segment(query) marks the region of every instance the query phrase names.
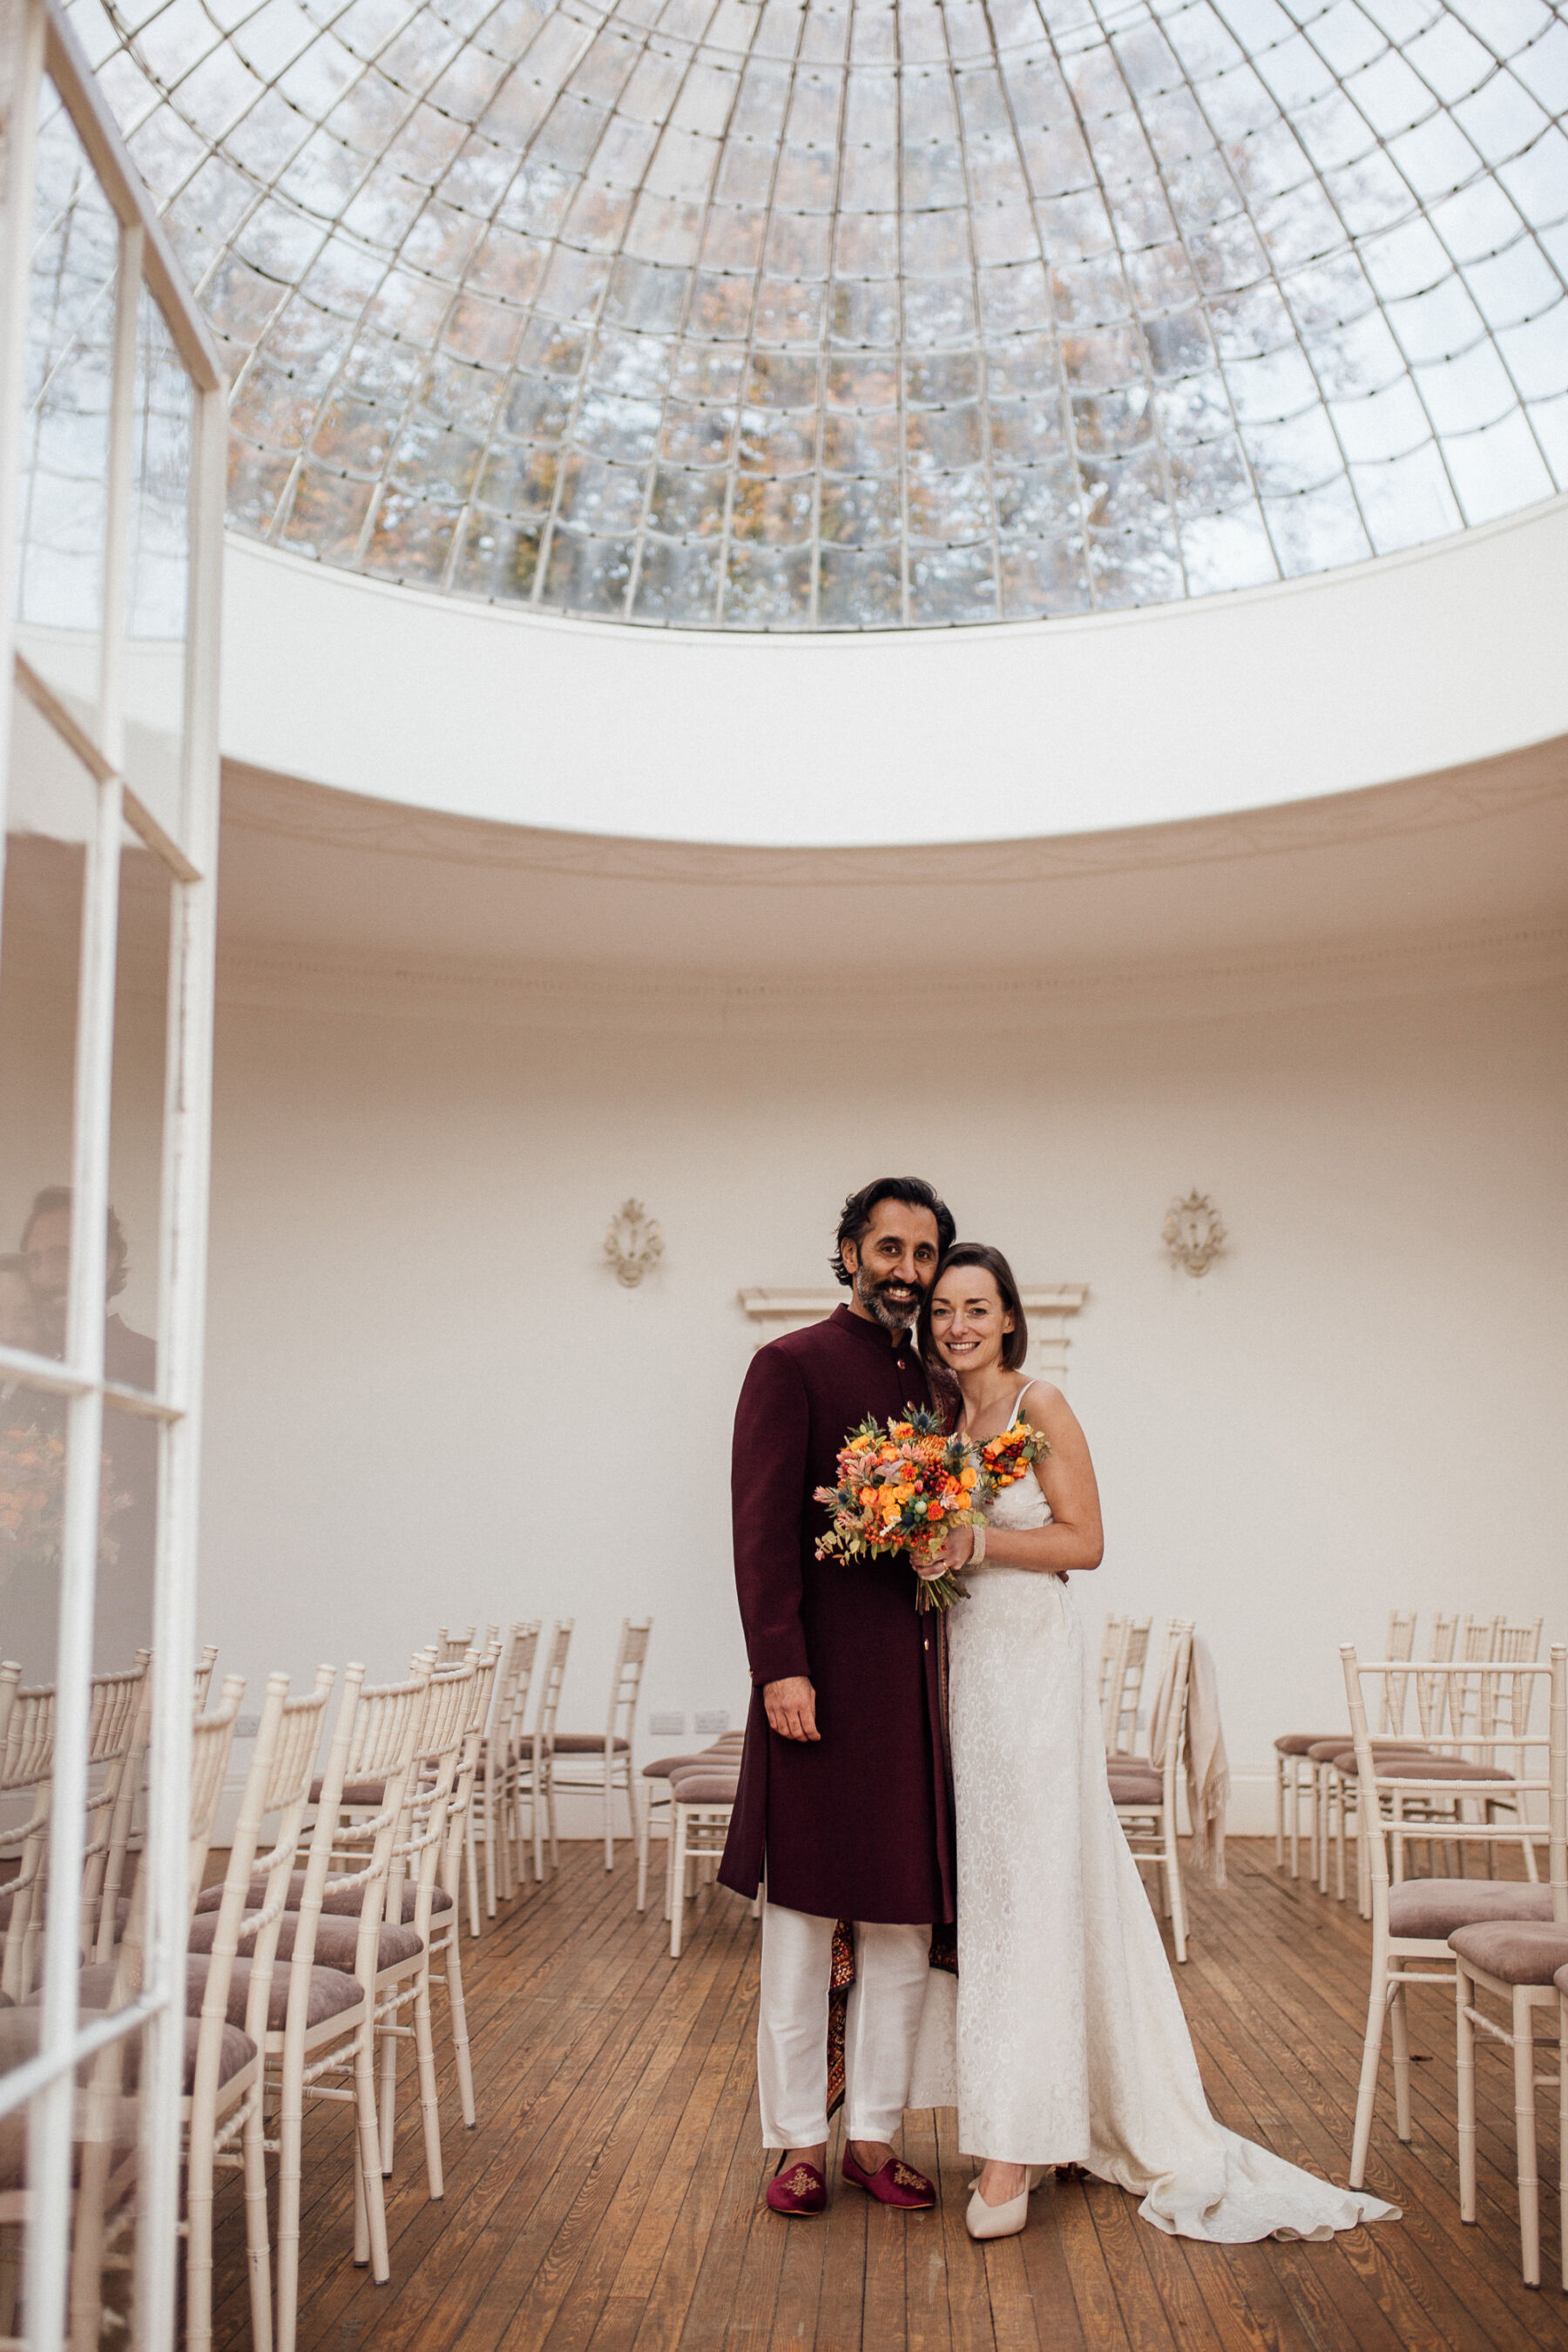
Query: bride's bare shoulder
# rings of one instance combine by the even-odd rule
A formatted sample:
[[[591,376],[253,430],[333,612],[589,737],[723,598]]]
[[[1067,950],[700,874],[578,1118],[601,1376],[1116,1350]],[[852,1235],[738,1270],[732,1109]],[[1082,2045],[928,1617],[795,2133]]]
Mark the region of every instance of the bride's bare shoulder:
[[[1083,1439],[1080,1425],[1061,1390],[1046,1379],[1033,1380],[1019,1401],[1018,1412],[1058,1450],[1065,1444],[1082,1444]]]

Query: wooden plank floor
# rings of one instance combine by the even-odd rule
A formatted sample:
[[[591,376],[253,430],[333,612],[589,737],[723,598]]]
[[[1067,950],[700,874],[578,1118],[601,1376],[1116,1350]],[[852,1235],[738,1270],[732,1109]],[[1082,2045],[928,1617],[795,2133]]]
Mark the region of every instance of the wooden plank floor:
[[[840,2185],[825,2220],[785,2223],[764,2210],[753,2079],[757,1928],[743,1904],[716,1887],[697,1898],[683,1958],[672,1966],[658,1910],[637,1918],[629,1848],[607,1874],[596,1846],[566,1847],[559,1874],[514,1900],[465,1954],[479,2126],[463,2130],[437,1994],[447,2181],[441,2203],[426,2197],[416,2109],[405,2082],[395,2179],[387,2188],[393,2279],[379,2290],[353,2267],[349,2110],[317,2105],[307,2126],[300,2352],[666,2352],[815,2345],[829,2352],[1393,2352],[1568,2347],[1568,2305],[1555,2263],[1557,2142],[1547,2094],[1541,2097],[1545,2286],[1532,2293],[1519,2282],[1510,2093],[1504,2060],[1481,2057],[1479,2226],[1458,2222],[1451,1995],[1423,1994],[1413,2009],[1415,2140],[1394,2141],[1390,2097],[1381,2102],[1369,2187],[1404,2207],[1405,2220],[1317,2244],[1217,2248],[1164,2238],[1119,2189],[1095,2183],[1047,2187],[1022,2237],[980,2250],[962,2226],[969,2177],[949,2114],[909,2118],[905,2152],[942,2183],[937,2211],[901,2218]],[[1263,1842],[1233,1842],[1227,1890],[1193,1882],[1191,1959],[1177,1974],[1214,2109],[1225,2123],[1342,2182],[1367,1984],[1368,1933],[1351,1910],[1278,1874]],[[237,2182],[219,2191],[217,2351],[249,2341]]]

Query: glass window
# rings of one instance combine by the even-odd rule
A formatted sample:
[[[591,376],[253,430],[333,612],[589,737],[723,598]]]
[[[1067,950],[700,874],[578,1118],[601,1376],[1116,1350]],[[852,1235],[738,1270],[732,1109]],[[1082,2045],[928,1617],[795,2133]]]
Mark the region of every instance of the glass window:
[[[195,298],[162,275],[151,199],[121,163],[103,100],[61,45],[40,73],[42,0],[0,14],[4,121],[34,130],[33,173],[7,183],[23,200],[0,224],[0,302],[27,321],[19,401],[0,428],[17,527],[16,562],[0,584],[0,793],[5,853],[0,921],[0,2176],[26,2197],[21,2267],[5,2246],[5,2334],[42,2347],[135,2332],[151,2352],[172,2352],[175,2315],[172,2267],[142,2242],[142,2215],[173,2216],[177,2190],[185,1991],[181,1944],[192,1807],[181,1706],[154,1726],[149,1658],[188,1695],[192,1660],[183,1655],[194,1598],[194,1431],[178,1382],[200,1332],[213,889],[202,866],[216,826],[216,615],[195,609],[194,552],[217,579],[222,517],[209,491],[226,408],[223,372]]]
[[[26,320],[16,615],[16,645],[81,719],[91,724],[98,711],[101,682],[110,398],[118,228],[111,207],[92,174],[79,140],[53,86],[45,82],[37,134],[37,186]]]
[[[411,122],[375,68],[381,15],[353,9],[300,61],[231,35],[227,68],[206,12],[111,18],[105,77],[130,120],[163,93],[201,133],[169,216],[204,268],[202,295],[238,378],[232,526],[336,565],[466,594],[664,625],[676,616],[743,629],[947,625],[1245,588],[1436,537],[1568,486],[1561,417],[1564,181],[1537,8],[1508,9],[1479,37],[1474,7],[1277,9],[1069,5],[987,17],[977,6],[718,10],[681,70],[638,16],[591,37],[549,17],[519,75],[497,78],[490,18],[418,0],[394,50],[441,60],[445,79]],[[1159,449],[1136,541],[1066,553],[1055,532],[998,587],[991,557],[931,557],[929,473],[976,461],[931,454],[944,436],[1016,465],[1043,463],[1065,446],[1062,392],[1076,395],[1079,446],[1101,449],[1114,394]],[[594,520],[578,508],[580,468],[566,476],[558,520],[496,497],[500,474],[565,441],[612,467],[663,461],[649,499],[629,480]],[[1185,444],[1233,438],[1241,426],[1256,469],[1215,530],[1212,502],[1164,499]],[[887,471],[900,519],[887,562],[850,562],[830,478]],[[694,525],[668,509],[665,467],[715,469],[702,509],[737,518],[716,577]],[[924,421],[871,451],[873,412],[893,410],[901,379]],[[975,545],[1007,532],[1011,488],[981,482]],[[192,103],[193,80],[206,94],[268,86],[258,104]],[[299,284],[331,310],[300,342]],[[372,331],[339,351],[384,272]],[[301,146],[300,104],[321,110],[331,129]],[[797,560],[804,499],[816,564]]]

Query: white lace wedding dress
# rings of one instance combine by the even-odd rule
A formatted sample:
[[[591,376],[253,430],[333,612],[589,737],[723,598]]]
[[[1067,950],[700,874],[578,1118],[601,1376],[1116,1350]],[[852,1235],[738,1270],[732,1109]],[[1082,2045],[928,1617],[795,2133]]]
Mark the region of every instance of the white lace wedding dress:
[[[1077,2162],[1142,2199],[1142,2216],[1170,2234],[1235,2243],[1279,2235],[1321,2239],[1396,2210],[1369,2196],[1340,2189],[1221,2126],[1209,2113],[1184,2012],[1152,1909],[1111,1804],[1092,1667],[1066,1580],[990,1563],[965,1574],[970,1594],[949,1616],[951,1731],[956,1796],[958,1980],[932,1970],[910,2105],[957,2105],[961,2147],[969,2155],[1020,2163]],[[1031,1528],[1047,1523],[1049,1508],[1033,1472],[999,1495],[989,1517],[994,1528]]]

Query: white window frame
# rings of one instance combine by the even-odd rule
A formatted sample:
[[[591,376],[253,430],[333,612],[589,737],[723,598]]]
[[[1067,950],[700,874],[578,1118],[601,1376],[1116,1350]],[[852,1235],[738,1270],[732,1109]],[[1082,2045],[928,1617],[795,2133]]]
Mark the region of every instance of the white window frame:
[[[75,2072],[84,2058],[117,2037],[143,2032],[132,2342],[140,2352],[170,2352],[174,2337],[192,1684],[195,1641],[196,1521],[208,1179],[218,784],[217,694],[227,398],[219,356],[74,36],[52,0],[0,0],[0,82],[9,110],[0,215],[0,852],[3,858],[13,690],[24,691],[95,781],[98,829],[89,846],[82,917],[74,1103],[72,1250],[64,1360],[0,1346],[0,1371],[67,1399],[67,1454],[48,1881],[50,1902],[38,2055],[0,2079],[0,2115],[27,2104],[29,2210],[25,2269],[27,2352],[59,2352],[66,2341]],[[110,414],[101,674],[96,718],[84,726],[16,654],[14,613],[26,329],[35,194],[35,132],[43,76],[52,81],[120,226]],[[77,1979],[102,1423],[106,1399],[159,1425],[159,1526],[153,1614],[154,1689],[146,1844],[147,1952],[143,1992],[130,2007],[83,2027]],[[156,1390],[148,1396],[104,1379],[104,1302],[120,854],[122,824],[162,859],[171,880],[172,910],[163,1152]],[[124,779],[124,702],[138,309],[143,286],[156,301],[193,390],[182,800],[175,839]]]

